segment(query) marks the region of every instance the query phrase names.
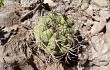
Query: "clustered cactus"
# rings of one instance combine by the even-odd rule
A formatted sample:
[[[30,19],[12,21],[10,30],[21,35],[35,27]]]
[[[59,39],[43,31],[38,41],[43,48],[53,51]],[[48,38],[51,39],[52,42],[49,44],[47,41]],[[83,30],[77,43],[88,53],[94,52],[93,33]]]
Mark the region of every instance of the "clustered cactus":
[[[34,29],[34,33],[36,40],[36,42],[37,46],[43,50],[45,50],[43,51],[49,55],[55,56],[55,57],[59,56],[60,60],[64,59],[66,63],[69,63],[68,60],[73,60],[77,58],[78,52],[77,53],[78,49],[77,49],[78,47],[76,46],[76,42],[78,42],[78,40],[76,36],[75,35],[75,30],[74,21],[71,15],[65,16],[67,15],[63,15],[59,13],[49,13],[48,16],[43,16],[43,17],[39,19],[38,23],[39,24],[35,26]],[[72,58],[70,57],[73,56]]]

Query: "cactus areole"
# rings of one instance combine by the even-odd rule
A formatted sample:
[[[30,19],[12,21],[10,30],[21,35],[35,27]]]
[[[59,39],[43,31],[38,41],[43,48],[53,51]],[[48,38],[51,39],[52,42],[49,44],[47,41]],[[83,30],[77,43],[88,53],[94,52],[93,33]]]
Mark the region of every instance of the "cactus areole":
[[[38,47],[45,51],[45,53],[49,54],[47,55],[57,56],[61,56],[68,53],[68,50],[72,55],[73,53],[73,51],[75,55],[73,56],[77,57],[76,53],[77,55],[77,52],[75,42],[77,42],[77,38],[75,36],[75,32],[74,32],[75,30],[74,21],[71,15],[66,16],[59,13],[50,13],[46,16],[43,16],[43,17],[39,19],[38,23],[39,24],[35,26],[34,29],[34,35],[36,39],[36,43]],[[69,49],[72,48],[72,50]]]

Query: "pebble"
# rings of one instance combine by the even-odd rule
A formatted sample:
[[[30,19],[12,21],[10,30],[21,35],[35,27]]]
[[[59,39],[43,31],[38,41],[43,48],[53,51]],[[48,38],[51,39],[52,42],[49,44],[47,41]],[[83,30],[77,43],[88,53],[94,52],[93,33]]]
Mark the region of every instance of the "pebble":
[[[97,3],[99,6],[104,7],[108,6],[108,1],[106,0],[93,0],[93,2]]]
[[[99,15],[100,13],[100,17],[102,17],[106,19],[110,17],[110,13],[108,9],[107,8],[103,8],[105,9],[100,10]]]
[[[93,21],[95,22],[92,23],[94,24],[91,30],[91,35],[94,35],[98,33],[105,27],[106,23],[106,19],[100,18],[100,22]]]
[[[92,16],[93,14],[93,9],[92,5],[89,5],[88,9],[84,11],[86,12],[86,13]]]

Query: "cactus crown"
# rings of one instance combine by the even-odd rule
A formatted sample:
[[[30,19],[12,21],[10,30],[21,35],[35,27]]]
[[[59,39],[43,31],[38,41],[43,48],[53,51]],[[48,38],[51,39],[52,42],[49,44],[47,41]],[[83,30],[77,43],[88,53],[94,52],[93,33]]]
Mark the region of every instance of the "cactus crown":
[[[43,16],[43,17],[39,19],[38,23],[39,24],[35,26],[34,29],[34,33],[36,40],[37,46],[44,50],[47,54],[56,55],[61,55],[66,53],[69,49],[70,48],[74,47],[75,42],[77,39],[73,36],[75,36],[74,32],[75,28],[74,25],[74,21],[72,17],[70,15],[66,16],[59,13],[49,13],[48,16]]]

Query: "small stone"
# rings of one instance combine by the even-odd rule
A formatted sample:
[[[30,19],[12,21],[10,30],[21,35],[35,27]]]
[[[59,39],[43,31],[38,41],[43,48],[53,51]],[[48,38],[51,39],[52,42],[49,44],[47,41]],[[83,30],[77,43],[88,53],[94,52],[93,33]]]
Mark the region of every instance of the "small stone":
[[[100,17],[104,17],[106,20],[109,16],[110,18],[110,13],[108,9],[105,8],[105,9],[100,10],[99,15],[100,13]]]
[[[106,25],[106,31],[108,34],[109,36],[110,34],[110,23],[109,21]]]
[[[10,4],[12,5],[6,6],[2,9],[1,7],[0,12],[0,27],[9,27],[14,25],[19,24],[19,20],[21,16],[20,14],[20,10],[19,5],[14,4]],[[10,7],[10,8],[9,9],[9,7]]]
[[[101,52],[104,54],[109,50],[109,46],[110,46],[109,44],[103,44],[103,48]]]
[[[81,10],[86,10],[89,6],[89,4],[87,3],[83,3],[81,7]]]
[[[86,23],[85,24],[86,26],[90,26],[94,24],[92,23],[94,23],[92,19],[88,19]]]
[[[93,26],[91,30],[91,35],[94,35],[98,33],[105,27],[106,23],[106,19],[100,18],[100,22],[97,22],[95,21]]]
[[[6,6],[14,4],[14,3],[16,3],[11,0],[4,0],[4,6]]]
[[[22,7],[27,8],[32,7],[30,6],[38,1],[39,0],[21,0],[20,2]]]
[[[92,1],[96,3],[100,6],[105,7],[109,5],[108,1],[106,0],[94,0]]]
[[[87,17],[85,16],[84,15],[81,19],[82,21],[87,22]]]
[[[100,21],[100,17],[98,16],[93,16],[94,20],[98,22]]]
[[[51,0],[44,0],[43,4],[44,3],[48,3],[50,7],[53,7],[57,4]]]
[[[99,7],[95,5],[91,5],[93,10],[95,10],[99,11],[101,9]]]
[[[93,9],[92,5],[89,5],[89,8],[86,10],[84,11],[88,13],[87,14],[91,15],[92,17],[93,13]]]

